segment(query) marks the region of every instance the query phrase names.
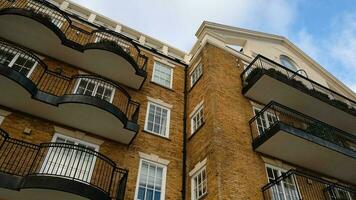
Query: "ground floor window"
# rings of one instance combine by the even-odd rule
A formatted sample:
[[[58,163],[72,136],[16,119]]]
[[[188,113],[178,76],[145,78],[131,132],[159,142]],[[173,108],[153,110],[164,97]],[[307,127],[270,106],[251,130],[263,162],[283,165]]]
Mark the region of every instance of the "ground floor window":
[[[44,162],[41,169],[41,174],[55,175],[67,177],[71,178],[75,178],[78,180],[86,182],[90,182],[96,159],[94,152],[100,148],[96,145],[85,142],[74,138],[56,133],[51,141],[56,144],[50,144],[48,147],[48,152]]]
[[[276,183],[276,185],[272,186],[271,191],[271,199],[274,200],[287,200],[285,199],[292,200],[299,200],[298,195],[297,183],[295,181],[293,175],[289,176],[289,177],[285,178],[279,182]],[[287,171],[284,170],[270,165],[269,164],[266,168],[268,178],[269,182],[273,182],[274,181],[280,176]]]
[[[166,167],[167,166],[156,163],[147,160],[141,159],[140,163],[137,188],[136,197],[137,200],[163,200],[164,198],[165,182],[166,171]]]

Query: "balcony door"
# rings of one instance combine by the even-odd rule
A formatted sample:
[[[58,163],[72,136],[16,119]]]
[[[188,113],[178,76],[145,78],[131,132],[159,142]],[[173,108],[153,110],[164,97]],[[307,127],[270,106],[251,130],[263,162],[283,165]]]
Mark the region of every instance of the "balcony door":
[[[256,122],[257,128],[259,135],[265,134],[263,133],[268,129],[277,121],[278,121],[278,116],[274,115],[274,114],[267,111],[264,111],[261,115],[257,117]],[[254,107],[253,109],[254,111],[255,116],[262,110]]]
[[[80,78],[75,89],[74,94],[86,95],[96,97],[107,101],[111,103],[112,103],[114,97],[115,91],[114,87],[110,85],[104,83],[104,82],[96,80],[92,80],[88,78]]]
[[[10,49],[2,47],[1,49],[0,47],[0,64],[1,64],[5,65],[22,74],[27,77],[31,77],[30,76],[34,69],[37,64],[37,61],[31,57],[27,55],[19,53],[18,51],[14,49]]]
[[[274,200],[299,200],[298,196],[298,191],[297,184],[294,180],[292,175],[280,181],[271,188],[271,199]],[[265,167],[267,168],[266,169],[269,183],[275,181],[278,177],[282,175],[282,173],[285,173],[286,171],[276,167],[269,165]]]
[[[95,155],[95,151],[98,151],[98,146],[73,138],[56,133],[53,138],[52,142],[56,143],[49,146],[47,155],[42,167],[41,172],[43,174],[52,175],[56,175],[68,178],[72,178],[77,180],[86,182],[90,182],[96,159]]]

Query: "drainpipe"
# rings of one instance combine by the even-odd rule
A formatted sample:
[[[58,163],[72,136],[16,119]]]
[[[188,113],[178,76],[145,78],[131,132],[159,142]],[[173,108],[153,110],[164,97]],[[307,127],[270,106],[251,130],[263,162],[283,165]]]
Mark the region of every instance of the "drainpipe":
[[[188,66],[185,67],[184,87],[184,106],[183,125],[183,152],[182,150],[183,155],[182,172],[182,200],[185,200],[186,198],[186,162],[187,158],[186,153],[187,133],[186,132],[187,106],[187,99],[188,95],[187,90],[187,83],[188,77],[187,79],[188,73]]]

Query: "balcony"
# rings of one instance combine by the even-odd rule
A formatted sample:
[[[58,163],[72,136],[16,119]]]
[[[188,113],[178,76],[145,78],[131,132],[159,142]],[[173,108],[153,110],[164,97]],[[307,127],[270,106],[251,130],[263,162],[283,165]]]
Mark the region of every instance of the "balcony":
[[[260,55],[258,55],[243,72],[241,76],[243,87],[242,91],[245,96],[258,102],[263,104],[267,104],[271,101],[275,101],[311,116],[324,122],[348,132],[353,132],[356,128],[356,102],[309,79],[306,73],[301,71],[297,72],[292,71],[279,64]]]
[[[145,80],[147,75],[146,71],[147,57],[142,54],[135,42],[131,39],[121,34],[90,23],[74,15],[65,12],[45,0],[5,0],[0,2],[0,36],[8,40],[49,56],[56,58],[65,62],[126,85],[132,88],[139,89]]]
[[[62,124],[102,136],[128,145],[133,139],[137,133],[139,128],[137,122],[139,111],[139,104],[131,100],[130,95],[120,86],[108,80],[101,77],[90,75],[80,75],[68,76],[62,75],[60,71],[51,71],[43,61],[26,49],[10,43],[6,42],[0,40],[0,90],[2,93],[0,100],[0,105],[5,106]]]
[[[0,129],[0,190],[1,198],[10,199],[46,199],[59,200],[64,199],[68,200],[87,199],[113,199],[120,200],[124,199],[125,190],[128,172],[116,166],[114,162],[105,156],[95,151],[82,146],[65,143],[43,143],[38,145],[29,143],[9,137],[8,133]]]
[[[356,199],[356,188],[331,182],[318,177],[303,173],[298,171],[291,170],[286,173],[279,177],[278,177],[272,182],[266,185],[262,189],[263,195],[265,200],[301,200],[299,199],[308,200],[352,200]]]
[[[356,173],[355,169],[356,163],[356,136],[331,126],[292,109],[275,102],[272,102],[258,112],[255,110],[256,115],[249,121],[253,142],[253,146],[254,150],[263,154],[306,168],[340,179],[356,185]]]

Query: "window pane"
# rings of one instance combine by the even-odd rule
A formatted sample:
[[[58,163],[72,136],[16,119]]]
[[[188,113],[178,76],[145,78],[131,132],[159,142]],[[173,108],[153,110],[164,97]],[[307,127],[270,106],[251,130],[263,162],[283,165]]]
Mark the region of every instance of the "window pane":
[[[153,81],[166,87],[170,87],[171,83],[171,74],[172,68],[163,64],[159,62],[155,62],[154,70]]]
[[[162,180],[163,168],[155,164],[144,161],[142,161],[140,175],[139,179],[140,181],[139,185],[139,189],[137,198],[140,199],[146,200],[151,199],[160,199],[161,193],[162,184]]]
[[[158,134],[164,136],[166,135],[166,127],[168,124],[168,120],[167,122],[168,116],[168,109],[150,103],[149,106],[149,111],[147,120],[146,125],[147,130]]]

